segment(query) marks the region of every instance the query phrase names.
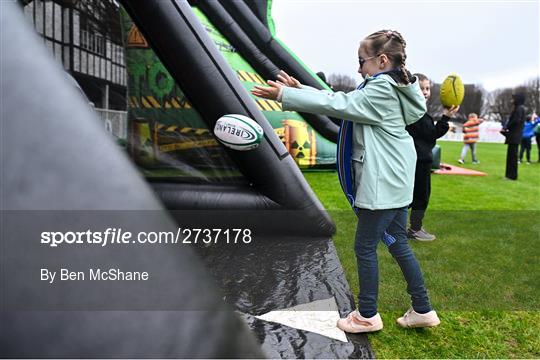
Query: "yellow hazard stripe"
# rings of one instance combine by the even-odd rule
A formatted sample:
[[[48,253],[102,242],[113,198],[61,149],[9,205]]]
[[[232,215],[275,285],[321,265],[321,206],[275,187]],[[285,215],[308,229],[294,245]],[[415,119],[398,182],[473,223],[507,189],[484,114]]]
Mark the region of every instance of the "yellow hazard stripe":
[[[281,104],[276,101],[267,101],[274,110],[275,111],[282,111],[282,109]]]
[[[251,78],[252,76],[253,82],[263,85],[267,84],[266,83],[265,80],[259,75],[255,73],[250,73]]]
[[[248,73],[248,75],[250,79],[250,81],[256,83],[260,83],[260,81],[256,78],[255,74],[251,73]]]
[[[245,71],[239,70],[237,73],[241,80],[246,81],[250,81],[248,75],[247,77],[247,73]]]
[[[256,101],[258,102],[263,109],[263,111],[273,111],[270,105],[268,104],[267,104],[266,100],[265,100],[260,99]]]
[[[185,97],[181,99],[178,97],[176,97],[176,102],[180,108],[188,109],[192,107],[191,106],[187,99]]]
[[[203,135],[210,132],[208,129],[202,128],[183,127],[181,128],[177,126],[173,125],[168,126],[163,124],[159,124],[157,125],[156,126],[156,130],[160,130],[165,127],[167,128],[162,131],[173,132],[178,132],[182,134],[187,134],[191,132],[195,135]]]
[[[165,101],[162,105],[155,97],[151,96],[143,96],[139,98],[132,96],[128,98],[129,105],[132,107],[142,107],[149,108],[155,108],[159,109],[163,107],[168,109],[172,108],[181,109],[179,108],[190,109],[192,105],[185,99],[175,98],[171,98]]]
[[[147,108],[152,108],[152,106],[145,97],[141,97],[141,101],[144,107]]]
[[[279,102],[267,100],[259,99],[257,99],[256,102],[258,108],[262,111],[283,111],[281,104]]]
[[[135,96],[131,96],[131,101],[133,105],[133,107],[140,107],[139,103],[136,97]]]
[[[251,82],[259,84],[264,85],[267,83],[265,81],[259,74],[255,73],[249,73],[245,71],[241,70],[237,71],[237,74],[240,79],[241,80],[247,82]]]
[[[173,98],[170,100],[173,107],[175,108],[179,108],[181,107],[179,103],[178,103],[176,99]]]
[[[159,150],[162,152],[168,152],[178,150],[182,150],[196,148],[217,146],[218,144],[216,139],[205,139],[205,140],[176,143],[164,145],[159,146]]]
[[[258,74],[255,74],[256,78],[258,79],[261,84],[265,84],[266,83],[264,79]]]
[[[152,96],[147,96],[148,101],[151,103],[154,108],[161,108],[161,106],[159,102]]]

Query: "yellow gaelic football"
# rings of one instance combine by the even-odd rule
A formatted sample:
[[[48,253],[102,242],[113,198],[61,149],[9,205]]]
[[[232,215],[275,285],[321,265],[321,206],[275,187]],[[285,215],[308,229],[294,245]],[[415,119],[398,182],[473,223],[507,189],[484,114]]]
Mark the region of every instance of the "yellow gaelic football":
[[[463,100],[465,91],[463,83],[461,79],[457,74],[451,74],[447,76],[441,85],[440,90],[440,100],[443,106],[448,108],[452,106],[456,106],[461,104]]]

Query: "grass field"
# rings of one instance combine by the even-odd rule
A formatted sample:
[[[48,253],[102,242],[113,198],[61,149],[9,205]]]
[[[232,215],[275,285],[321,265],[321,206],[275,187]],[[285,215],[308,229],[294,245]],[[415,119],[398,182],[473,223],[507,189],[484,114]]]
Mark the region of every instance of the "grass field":
[[[378,358],[540,358],[540,352],[540,223],[540,163],[519,166],[519,179],[515,182],[503,180],[506,149],[505,145],[479,143],[477,149],[480,165],[471,165],[470,160],[462,166],[488,173],[485,177],[432,175],[432,193],[429,210],[424,221],[425,228],[438,236],[435,242],[410,242],[422,266],[432,302],[443,322],[438,328],[419,330],[407,330],[397,327],[394,320],[410,306],[400,270],[383,244],[378,248],[380,277],[379,308],[386,327],[380,332],[368,336]],[[337,226],[334,241],[348,280],[354,294],[358,294],[358,284],[353,246],[355,217],[341,192],[336,172],[306,172],[305,177],[331,214]],[[456,166],[462,144],[454,142],[441,142],[442,161]],[[537,150],[534,144],[532,160],[537,161]]]

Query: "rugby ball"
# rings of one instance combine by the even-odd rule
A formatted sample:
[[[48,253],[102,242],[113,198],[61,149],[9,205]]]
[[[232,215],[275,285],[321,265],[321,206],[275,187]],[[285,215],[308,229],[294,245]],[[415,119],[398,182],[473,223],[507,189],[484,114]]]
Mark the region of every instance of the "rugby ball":
[[[230,115],[225,115],[218,119],[214,127],[214,134],[219,141],[226,146],[234,150],[245,151],[257,148],[262,140],[264,134],[262,127],[253,120],[245,116],[237,114],[228,114]]]
[[[457,74],[451,74],[447,76],[441,85],[440,90],[440,100],[442,105],[447,108],[460,105],[463,101],[465,90],[463,83],[461,79]]]

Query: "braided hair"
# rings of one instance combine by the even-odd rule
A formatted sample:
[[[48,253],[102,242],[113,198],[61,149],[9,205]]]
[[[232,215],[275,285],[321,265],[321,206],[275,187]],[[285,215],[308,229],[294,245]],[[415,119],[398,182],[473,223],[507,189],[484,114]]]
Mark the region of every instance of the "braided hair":
[[[405,66],[406,59],[406,55],[405,51],[406,43],[403,37],[399,32],[391,30],[380,30],[366,37],[365,40],[369,41],[369,48],[376,54],[386,54],[394,67],[399,68],[401,75],[405,82],[405,84],[409,84],[411,81],[409,78],[407,70]]]

